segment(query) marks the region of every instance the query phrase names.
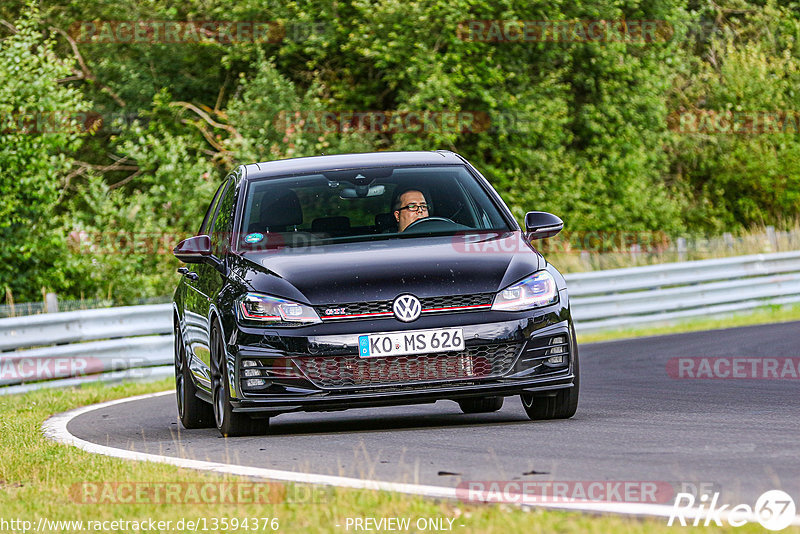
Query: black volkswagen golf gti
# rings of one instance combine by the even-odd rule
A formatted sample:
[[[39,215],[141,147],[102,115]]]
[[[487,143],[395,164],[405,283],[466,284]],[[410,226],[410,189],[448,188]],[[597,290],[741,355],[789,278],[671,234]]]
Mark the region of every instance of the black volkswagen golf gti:
[[[488,181],[462,157],[449,151],[335,155],[284,160],[240,166],[221,184],[206,213],[197,236],[181,241],[173,253],[189,266],[178,269],[183,275],[174,295],[175,362],[178,411],[184,428],[217,427],[224,436],[265,433],[271,416],[292,411],[322,411],[454,400],[466,414],[500,410],[505,396],[519,395],[530,419],[570,418],[577,409],[579,386],[578,354],[564,277],[533,248],[529,241],[554,236],[564,225],[558,217],[544,212],[528,212],[524,232]]]

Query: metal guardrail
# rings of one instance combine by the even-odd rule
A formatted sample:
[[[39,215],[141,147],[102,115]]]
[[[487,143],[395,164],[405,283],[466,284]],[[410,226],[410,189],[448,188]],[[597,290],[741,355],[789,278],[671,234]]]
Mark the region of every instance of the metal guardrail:
[[[0,395],[48,387],[65,387],[97,381],[105,382],[141,378],[159,378],[172,373],[173,346],[171,304],[158,304],[55,313],[0,319],[0,352],[0,373],[0,387]]]
[[[71,387],[78,387],[91,383],[115,383],[139,380],[156,380],[174,375],[174,365],[166,365],[157,367],[143,368],[134,368],[123,371],[115,371],[106,373],[53,380],[0,387],[0,396],[23,393],[39,389],[51,389]]]
[[[56,293],[47,293],[43,301],[17,303],[13,303],[13,296],[9,291],[6,295],[7,304],[0,305],[0,319],[47,313],[52,313],[109,308],[113,306],[113,300],[106,298],[67,300],[59,299]],[[171,296],[164,296],[160,297],[150,297],[137,299],[128,305],[143,305],[162,304],[171,302]]]
[[[581,333],[698,316],[710,316],[752,309],[771,304],[787,304],[800,302],[800,251],[795,251],[572,274],[566,275],[576,327]],[[93,381],[111,381],[138,378],[158,378],[172,374],[173,343],[170,303],[68,312],[0,319],[0,387],[0,394],[15,393],[45,387],[73,386]]]
[[[700,316],[709,316],[751,309],[772,304],[788,304],[800,302],[800,251],[763,254],[582,273],[566,275],[573,315],[577,329],[586,332]]]
[[[36,315],[10,318],[0,320],[0,351],[42,345],[70,343],[92,340],[129,337],[141,335],[168,334],[172,331],[171,304],[132,306]]]

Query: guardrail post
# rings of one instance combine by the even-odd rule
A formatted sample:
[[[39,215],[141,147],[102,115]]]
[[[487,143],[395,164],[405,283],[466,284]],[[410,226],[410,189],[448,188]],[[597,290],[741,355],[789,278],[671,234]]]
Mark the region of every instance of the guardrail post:
[[[778,244],[774,226],[766,226],[766,232],[767,238],[770,245],[771,251],[778,251]]]
[[[682,262],[686,260],[687,248],[687,240],[683,237],[679,237],[677,240],[677,246],[678,260]]]
[[[630,252],[631,258],[635,265],[639,257],[641,251],[641,247],[638,243],[634,243],[630,248]]]
[[[15,305],[12,292],[10,288],[6,285],[5,290],[6,305],[8,306],[9,312],[9,317],[15,317]]]
[[[726,232],[724,233],[723,234],[723,239],[728,249],[731,250],[734,248],[734,240],[731,232]]]
[[[59,310],[57,294],[51,292],[46,294],[45,301],[45,307],[47,313],[57,313]]]
[[[592,266],[589,252],[583,249],[580,253],[580,260],[583,265],[587,270],[591,270]]]

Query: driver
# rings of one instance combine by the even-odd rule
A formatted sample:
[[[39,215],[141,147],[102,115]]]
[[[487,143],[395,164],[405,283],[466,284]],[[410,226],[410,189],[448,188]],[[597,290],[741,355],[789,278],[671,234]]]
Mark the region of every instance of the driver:
[[[399,196],[394,207],[394,214],[395,218],[398,223],[398,232],[403,232],[410,224],[419,219],[425,218],[429,216],[428,205],[423,193],[418,190],[410,189]]]

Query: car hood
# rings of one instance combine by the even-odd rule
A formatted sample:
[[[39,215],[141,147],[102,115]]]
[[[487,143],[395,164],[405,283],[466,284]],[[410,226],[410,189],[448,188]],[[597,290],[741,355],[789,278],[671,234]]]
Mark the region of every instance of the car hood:
[[[243,252],[234,270],[251,290],[315,304],[331,304],[393,299],[406,292],[422,297],[495,292],[543,267],[543,260],[518,231],[434,237],[397,238],[354,243],[336,244],[298,249],[288,248]]]

